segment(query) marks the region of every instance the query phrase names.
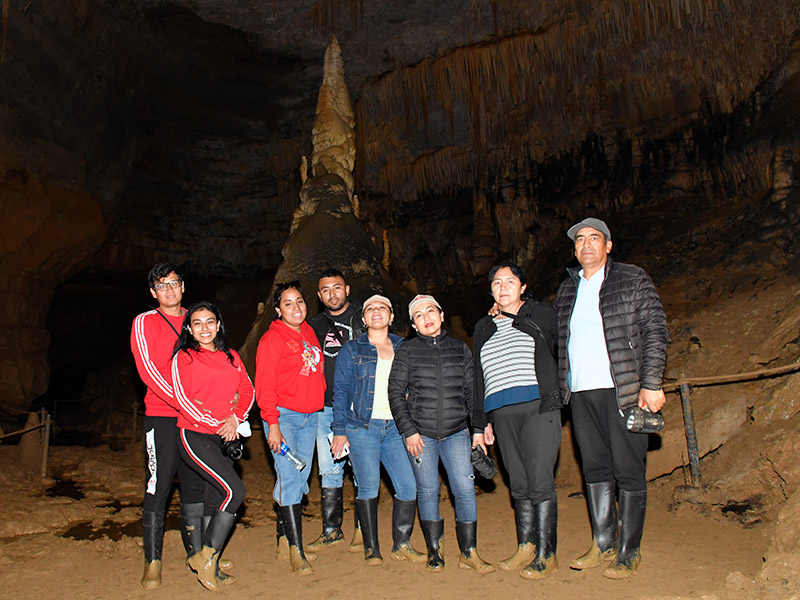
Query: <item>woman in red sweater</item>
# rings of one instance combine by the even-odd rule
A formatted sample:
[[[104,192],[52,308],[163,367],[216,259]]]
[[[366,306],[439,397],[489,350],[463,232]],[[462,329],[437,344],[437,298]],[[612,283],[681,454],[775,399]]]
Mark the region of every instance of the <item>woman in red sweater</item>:
[[[302,575],[313,573],[302,545],[301,499],[308,490],[308,480],[316,440],[317,412],[323,408],[325,385],[323,357],[317,336],[306,322],[307,311],[299,281],[277,284],[273,302],[277,316],[259,342],[256,359],[256,396],[263,420],[267,443],[274,456],[274,462],[277,475],[273,495],[278,504],[277,532],[279,557],[288,554],[291,570]],[[287,446],[306,463],[300,471],[284,453]],[[284,547],[288,541],[288,553]],[[314,558],[309,552],[308,559]]]
[[[179,409],[177,425],[180,432],[179,450],[183,460],[206,481],[204,516],[200,532],[196,528],[186,533],[195,552],[188,558],[188,564],[197,574],[198,579],[207,589],[215,591],[222,585],[234,583],[235,579],[218,570],[218,559],[235,519],[235,514],[245,497],[245,486],[233,467],[233,461],[223,450],[223,443],[239,439],[239,425],[245,422],[254,399],[254,389],[239,355],[228,346],[220,313],[210,302],[200,302],[188,308],[172,360],[173,386]]]

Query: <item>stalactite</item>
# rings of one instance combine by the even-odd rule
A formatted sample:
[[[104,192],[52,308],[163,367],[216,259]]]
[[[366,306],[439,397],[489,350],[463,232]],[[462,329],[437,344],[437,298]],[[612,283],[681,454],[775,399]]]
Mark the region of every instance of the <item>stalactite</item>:
[[[318,0],[308,12],[308,19],[311,24],[311,28],[315,33],[326,32],[332,33],[336,31],[336,23],[341,11],[342,5],[346,5],[349,12],[351,24],[352,28],[357,28],[359,24],[359,17],[363,22],[364,11],[363,4],[364,0]]]
[[[788,8],[770,16],[770,29],[765,29],[762,5],[754,0],[645,0],[608,0],[578,14],[575,2],[558,2],[546,25],[520,32],[485,43],[458,48],[446,55],[393,71],[364,88],[357,109],[360,155],[366,164],[379,163],[390,153],[386,128],[395,130],[392,115],[404,115],[409,138],[420,127],[427,140],[429,102],[435,102],[451,123],[451,139],[455,140],[455,115],[463,110],[467,113],[469,141],[478,151],[477,157],[462,152],[467,168],[439,166],[440,157],[454,152],[439,153],[435,147],[414,162],[418,194],[449,187],[461,179],[444,184],[434,179],[434,173],[457,177],[477,166],[499,164],[510,151],[526,147],[532,156],[573,149],[588,131],[604,131],[610,135],[645,119],[658,118],[675,104],[672,99],[683,93],[665,73],[678,73],[686,82],[687,90],[710,89],[707,100],[712,111],[730,111],[786,50],[786,37],[794,27],[800,7]],[[755,22],[764,41],[758,47],[734,42],[743,39]],[[613,103],[622,99],[634,112],[626,113]],[[729,18],[735,5],[737,20]],[[683,51],[687,47],[694,49],[690,57]],[[474,12],[482,9],[473,1]]]

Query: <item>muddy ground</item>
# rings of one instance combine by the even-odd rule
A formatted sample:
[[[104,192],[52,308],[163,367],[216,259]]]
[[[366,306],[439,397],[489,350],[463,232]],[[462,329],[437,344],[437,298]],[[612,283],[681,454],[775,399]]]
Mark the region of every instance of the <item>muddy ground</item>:
[[[273,474],[259,430],[248,443],[248,457],[239,462],[249,495],[225,555],[235,562],[236,585],[221,592],[226,596],[300,598],[457,598],[472,597],[573,599],[578,598],[652,599],[703,598],[725,600],[800,598],[800,483],[798,395],[800,374],[783,377],[693,390],[704,489],[690,488],[679,396],[671,393],[664,411],[667,427],[648,459],[653,469],[639,575],[627,581],[606,581],[599,570],[576,572],[567,567],[571,558],[585,551],[591,540],[588,517],[567,423],[557,477],[560,512],[558,556],[562,567],[551,579],[535,582],[521,579],[516,572],[496,572],[482,576],[458,568],[452,506],[443,487],[446,570],[437,574],[426,573],[425,566],[389,560],[391,503],[390,490],[382,487],[379,516],[384,566],[367,568],[343,543],[320,553],[313,576],[302,578],[290,573],[287,563],[276,561],[272,490]],[[165,542],[163,586],[149,593],[139,589],[142,566],[140,508],[144,458],[140,443],[133,444],[120,437],[94,447],[60,446],[51,447],[48,478],[39,477],[35,453],[26,455],[17,445],[0,444],[0,582],[3,597],[24,600],[44,597],[79,598],[191,598],[207,594],[186,568],[178,529],[178,495],[173,496]],[[795,280],[764,264],[695,276],[674,276],[660,289],[671,322],[667,380],[686,376],[745,372],[797,361],[800,318]],[[482,485],[478,498],[480,554],[495,563],[515,550],[514,515],[502,474]],[[319,484],[314,476],[304,513],[304,536],[307,543],[319,534]],[[345,535],[352,535],[352,486],[347,479]],[[417,526],[411,541],[421,551],[425,545]]]

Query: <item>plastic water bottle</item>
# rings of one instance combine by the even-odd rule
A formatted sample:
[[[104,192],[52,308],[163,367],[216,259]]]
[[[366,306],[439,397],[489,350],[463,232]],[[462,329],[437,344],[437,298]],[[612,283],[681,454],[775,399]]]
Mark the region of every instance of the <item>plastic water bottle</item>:
[[[288,459],[298,471],[302,471],[306,467],[306,462],[296,453],[284,442],[282,442],[280,448],[280,454]]]

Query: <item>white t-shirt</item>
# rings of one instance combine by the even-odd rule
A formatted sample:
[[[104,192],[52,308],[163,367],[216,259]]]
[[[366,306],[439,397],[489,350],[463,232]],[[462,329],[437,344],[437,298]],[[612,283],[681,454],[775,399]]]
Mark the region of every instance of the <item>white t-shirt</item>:
[[[373,408],[371,416],[372,419],[392,420],[393,416],[390,408],[388,396],[388,381],[393,359],[383,359],[378,356],[375,378],[375,387],[373,401]]]

